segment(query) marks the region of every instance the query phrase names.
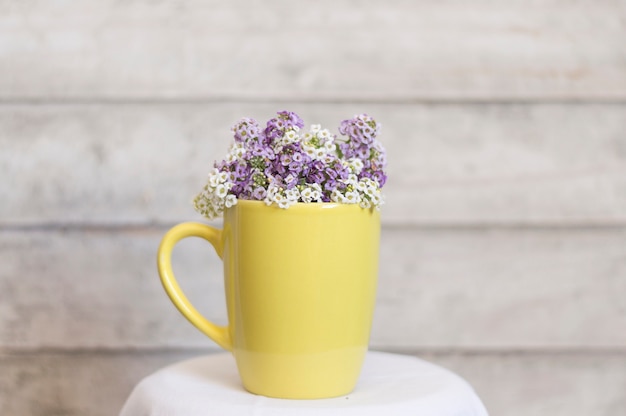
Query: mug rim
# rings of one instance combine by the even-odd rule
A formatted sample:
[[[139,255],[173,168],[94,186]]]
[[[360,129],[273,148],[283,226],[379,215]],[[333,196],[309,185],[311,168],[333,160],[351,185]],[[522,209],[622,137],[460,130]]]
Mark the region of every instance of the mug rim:
[[[346,209],[356,209],[366,211],[374,211],[375,207],[367,208],[362,208],[357,204],[348,204],[333,202],[312,202],[310,203],[298,202],[290,206],[286,209],[281,208],[274,204],[268,206],[264,201],[252,200],[238,199],[236,204],[226,209],[233,209],[240,205],[243,207],[255,207],[253,206],[262,207],[266,207],[270,209],[277,209],[288,212],[294,210],[296,211],[307,210]]]

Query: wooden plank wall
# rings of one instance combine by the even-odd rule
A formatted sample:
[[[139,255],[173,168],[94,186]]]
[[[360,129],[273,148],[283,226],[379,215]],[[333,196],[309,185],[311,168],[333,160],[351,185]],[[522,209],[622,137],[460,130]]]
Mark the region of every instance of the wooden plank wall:
[[[189,204],[213,161],[227,149],[230,125],[244,114],[263,120],[279,109],[294,109],[308,121],[332,126],[358,112],[368,112],[384,124],[382,138],[389,151],[388,204],[384,207],[379,296],[372,338],[373,349],[418,355],[460,372],[476,389],[493,415],[614,415],[626,413],[626,7],[624,0],[472,1],[349,1],[287,2],[147,1],[23,2],[0,0],[0,415],[116,415],[136,381],[165,364],[218,349],[180,317],[162,292],[155,269],[155,252],[162,233],[175,222],[200,219]],[[174,254],[175,268],[190,297],[208,317],[225,323],[219,260],[202,241],[184,241]]]

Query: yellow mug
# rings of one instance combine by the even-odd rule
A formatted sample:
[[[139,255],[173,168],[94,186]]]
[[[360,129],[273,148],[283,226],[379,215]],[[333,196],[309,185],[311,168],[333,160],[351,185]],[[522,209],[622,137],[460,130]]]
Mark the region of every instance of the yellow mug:
[[[296,204],[285,210],[262,202],[242,200],[224,212],[224,226],[222,230],[198,223],[182,223],[169,230],[161,242],[158,253],[158,268],[162,283],[172,302],[189,321],[219,345],[233,354],[244,386],[250,392],[270,397],[300,399],[336,397],[351,392],[356,384],[368,346],[377,282],[380,229],[379,211],[346,204],[324,203]],[[190,236],[202,237],[211,243],[223,261],[229,326],[220,327],[207,320],[193,307],[176,282],[171,265],[171,252],[177,241]]]

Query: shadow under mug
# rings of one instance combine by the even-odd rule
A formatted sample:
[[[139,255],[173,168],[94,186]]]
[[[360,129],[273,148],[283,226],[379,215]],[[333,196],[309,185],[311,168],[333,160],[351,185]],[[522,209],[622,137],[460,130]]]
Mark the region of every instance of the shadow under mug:
[[[300,399],[327,398],[346,394],[354,390],[367,350],[376,294],[380,232],[380,213],[373,209],[363,209],[355,205],[327,203],[296,204],[285,210],[262,202],[241,200],[234,206],[225,210],[223,230],[199,223],[182,223],[169,230],[163,238],[158,251],[158,270],[165,290],[176,307],[195,326],[219,345],[233,354],[244,386],[250,392],[270,397]],[[224,278],[229,326],[217,326],[202,316],[191,304],[178,285],[171,267],[171,252],[177,241],[190,236],[201,237],[211,243],[224,264]]]

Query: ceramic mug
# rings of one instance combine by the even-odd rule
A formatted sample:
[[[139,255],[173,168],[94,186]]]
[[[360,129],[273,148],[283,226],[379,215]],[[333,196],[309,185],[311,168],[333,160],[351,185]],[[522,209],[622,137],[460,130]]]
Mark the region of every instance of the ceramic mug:
[[[325,203],[296,204],[286,209],[266,205],[262,202],[241,200],[234,206],[225,210],[223,230],[199,223],[182,223],[170,229],[163,238],[158,251],[158,270],[165,290],[179,311],[195,326],[219,345],[233,354],[244,386],[249,392],[271,397],[301,399],[334,397],[350,393],[356,384],[368,346],[377,282],[380,228],[380,213],[373,209],[363,209],[356,205]],[[223,261],[228,322],[228,327],[217,326],[202,316],[191,304],[178,285],[171,268],[171,252],[177,241],[190,236],[202,237],[211,243]]]

